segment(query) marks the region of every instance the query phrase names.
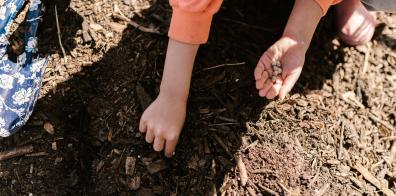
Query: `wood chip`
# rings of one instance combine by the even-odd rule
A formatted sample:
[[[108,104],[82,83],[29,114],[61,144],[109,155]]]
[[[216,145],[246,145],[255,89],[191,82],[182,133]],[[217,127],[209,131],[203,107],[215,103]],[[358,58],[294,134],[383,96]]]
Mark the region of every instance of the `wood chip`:
[[[109,26],[116,32],[121,33],[125,30],[127,26],[125,25],[113,22],[112,22],[108,24],[110,25]]]
[[[92,41],[92,37],[88,34],[90,33],[88,33],[90,28],[89,29],[89,24],[87,20],[84,20],[82,24],[82,28],[83,34],[82,33],[83,39],[85,43],[90,42]]]
[[[52,135],[53,135],[55,130],[54,129],[53,125],[51,123],[47,122],[46,122],[43,127],[45,131]]]
[[[327,160],[327,164],[332,165],[339,165],[341,162],[339,160],[333,159],[331,160]]]
[[[146,166],[146,167],[150,174],[154,174],[164,170],[168,168],[169,168],[169,166],[167,162],[163,160],[158,160],[156,161],[151,163],[147,165]]]
[[[103,30],[104,30],[103,26],[100,25],[96,23],[92,22],[91,22],[89,26],[90,28],[96,32]]]
[[[369,114],[369,118],[374,121],[381,124],[388,129],[393,132],[396,132],[396,128],[391,125],[388,123],[382,120],[375,115],[371,112]]]
[[[395,194],[394,192],[386,187],[386,185],[385,185],[372,174],[368,171],[369,170],[360,164],[358,162],[354,168],[358,171],[358,172],[362,174],[362,175],[365,179],[376,187],[386,195],[389,196],[394,196]]]
[[[248,193],[252,196],[256,196],[257,195],[254,189],[250,187],[245,188],[247,189]]]
[[[300,196],[301,195],[300,191],[301,192],[299,188],[295,188],[295,190],[294,188],[292,192],[291,190],[290,196]]]
[[[258,184],[258,188],[259,187],[263,190],[271,195],[278,195],[276,192],[260,184]]]
[[[137,177],[133,177],[128,183],[128,188],[131,190],[138,190],[140,188],[141,184],[141,180],[140,176],[135,176]]]
[[[45,152],[38,152],[36,153],[27,154],[24,156],[29,157],[34,157],[45,156],[49,154]]]
[[[222,140],[222,139],[215,134],[213,134],[214,139],[215,139],[227,154],[228,156],[233,157],[228,148]]]
[[[235,158],[238,170],[239,170],[239,175],[241,183],[242,186],[246,186],[247,180],[248,182],[248,177],[246,167],[244,163],[241,155],[236,155]]]
[[[22,156],[26,154],[34,152],[33,151],[33,146],[31,145],[28,146],[18,147],[8,151],[0,152],[0,161],[2,161],[10,159],[16,157]]]
[[[103,167],[105,163],[105,162],[101,160],[101,161],[97,164],[96,169],[97,174]]]
[[[136,158],[134,157],[129,156],[126,158],[125,165],[125,171],[126,175],[131,175],[131,177],[134,173],[136,162]]]
[[[328,183],[323,186],[321,188],[318,192],[315,193],[315,196],[321,196],[325,194],[330,187],[330,184]]]

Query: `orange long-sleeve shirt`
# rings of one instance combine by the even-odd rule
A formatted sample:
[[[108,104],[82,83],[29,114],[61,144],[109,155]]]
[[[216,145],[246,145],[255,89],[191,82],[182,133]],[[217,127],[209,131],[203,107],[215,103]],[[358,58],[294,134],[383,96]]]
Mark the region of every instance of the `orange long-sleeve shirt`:
[[[178,41],[186,43],[195,44],[202,44],[206,42],[208,38],[213,15],[219,10],[223,0],[169,0],[171,7],[172,5],[173,11],[172,18],[170,28],[168,33],[169,37]],[[330,6],[339,2],[343,0],[315,0],[319,5],[323,11],[323,15],[326,13]]]

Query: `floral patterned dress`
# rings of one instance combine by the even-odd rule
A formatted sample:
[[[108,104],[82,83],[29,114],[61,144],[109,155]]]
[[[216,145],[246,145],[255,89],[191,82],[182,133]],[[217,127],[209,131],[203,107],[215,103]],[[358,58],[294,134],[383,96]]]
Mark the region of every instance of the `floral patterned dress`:
[[[25,47],[24,53],[14,58],[7,54],[9,43],[7,38],[11,25],[19,11],[25,3],[25,0],[2,0],[0,4],[2,3],[0,10],[0,137],[7,137],[14,133],[26,123],[32,113],[35,104],[38,98],[44,72],[47,65],[47,59],[38,54],[37,49],[37,39],[36,34],[38,25],[41,20],[42,5],[40,0],[30,0],[30,5],[26,20]]]

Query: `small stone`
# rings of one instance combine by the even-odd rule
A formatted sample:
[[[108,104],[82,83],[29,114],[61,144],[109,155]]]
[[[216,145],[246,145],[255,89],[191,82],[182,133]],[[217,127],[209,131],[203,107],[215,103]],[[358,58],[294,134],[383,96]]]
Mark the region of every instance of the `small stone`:
[[[43,127],[45,131],[52,135],[54,134],[54,128],[52,124],[48,122],[46,123],[45,123]]]
[[[54,142],[51,144],[52,150],[55,150],[56,152],[57,148],[57,144],[58,143]]]

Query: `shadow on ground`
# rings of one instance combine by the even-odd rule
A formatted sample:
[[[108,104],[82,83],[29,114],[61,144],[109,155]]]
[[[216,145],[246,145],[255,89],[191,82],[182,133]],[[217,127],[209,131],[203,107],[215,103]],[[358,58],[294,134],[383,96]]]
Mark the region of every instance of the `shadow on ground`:
[[[292,5],[277,0],[247,2],[228,0],[224,5],[220,13],[214,18],[213,31],[209,43],[201,48],[198,56],[189,104],[189,111],[185,128],[175,158],[168,160],[161,154],[153,152],[137,132],[139,119],[142,112],[135,89],[139,82],[153,98],[158,92],[167,41],[167,36],[145,34],[129,26],[123,33],[121,40],[117,46],[110,49],[100,61],[74,75],[40,100],[32,120],[40,122],[37,126],[32,122],[18,134],[11,138],[2,140],[2,144],[8,147],[31,143],[35,146],[35,151],[48,153],[43,157],[31,157],[19,158],[2,163],[0,167],[9,169],[9,174],[0,184],[3,191],[18,194],[31,192],[50,195],[55,194],[99,194],[103,195],[116,194],[161,194],[200,195],[219,190],[225,177],[230,173],[234,173],[235,159],[229,156],[221,146],[222,141],[233,156],[248,141],[244,141],[245,122],[254,122],[259,118],[262,108],[269,102],[257,97],[252,76],[254,66],[261,55],[281,34]],[[332,28],[332,20],[326,20],[321,23],[320,30],[315,36],[311,50],[320,58],[308,55],[308,59],[301,78],[294,91],[299,92],[320,89],[326,81],[331,78],[336,66],[328,63],[328,58],[335,58],[342,62],[343,56],[341,50],[334,51],[332,41],[334,34],[327,34]],[[69,1],[57,1],[61,21],[63,42],[68,54],[76,45],[74,38],[76,33],[81,27],[82,17],[68,8]],[[43,49],[48,52],[61,54],[57,41],[54,15],[50,12],[44,19],[41,37]],[[135,173],[131,176],[125,175],[125,160],[128,155],[137,159]],[[55,135],[47,135],[41,127],[43,122],[51,122],[57,131]],[[201,72],[205,68],[221,64],[245,62],[243,66],[226,66]],[[128,192],[137,176],[142,183],[138,192]],[[152,8],[147,13],[146,19],[136,19],[143,23],[149,20],[152,12],[161,14],[164,10]],[[50,149],[53,142],[57,143],[58,147],[56,151]],[[53,2],[47,2],[48,10],[53,10]],[[150,171],[154,167],[163,168],[161,172]],[[161,6],[167,8],[166,2],[158,1]],[[34,167],[34,174],[29,173],[29,167]],[[336,51],[337,55],[329,54]]]

